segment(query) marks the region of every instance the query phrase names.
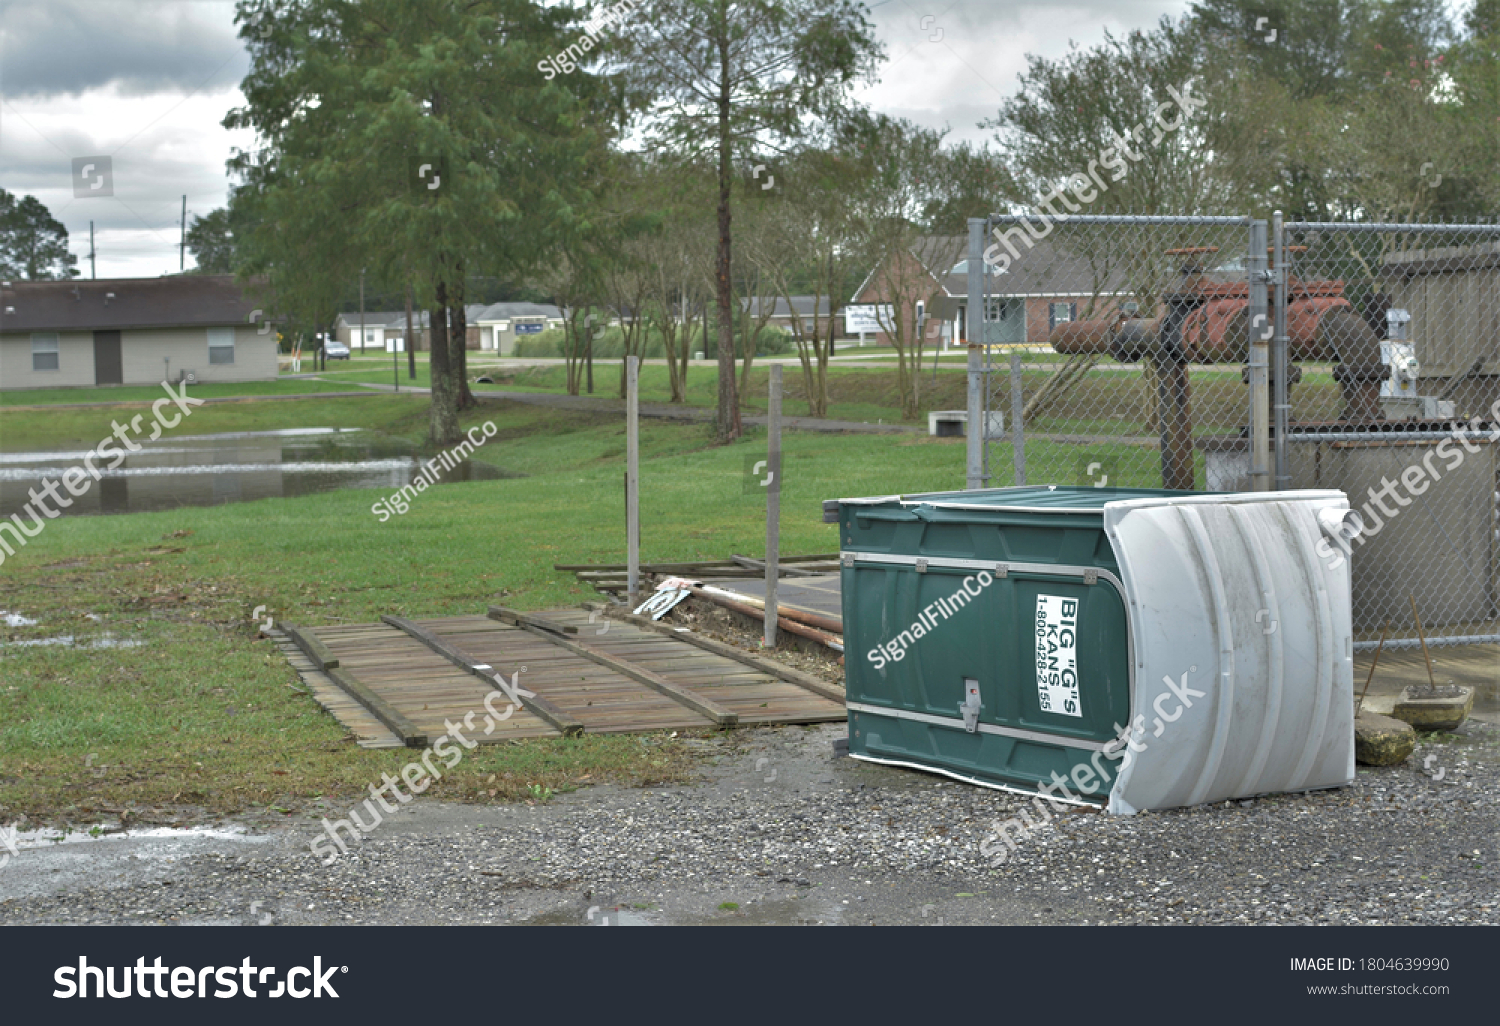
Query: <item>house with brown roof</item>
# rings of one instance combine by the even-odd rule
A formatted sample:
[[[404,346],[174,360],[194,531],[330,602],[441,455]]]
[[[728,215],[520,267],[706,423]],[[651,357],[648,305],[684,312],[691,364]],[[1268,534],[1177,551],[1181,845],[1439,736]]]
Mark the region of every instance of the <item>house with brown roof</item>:
[[[1053,329],[1060,323],[1087,317],[1106,317],[1121,309],[1133,313],[1134,304],[1118,270],[1108,270],[1101,276],[1084,254],[1073,253],[1043,238],[1004,265],[987,266],[986,343],[1045,345]],[[965,236],[920,238],[911,252],[871,270],[851,302],[856,308],[873,309],[876,304],[889,304],[892,290],[908,295],[925,294],[904,317],[925,322],[925,335],[932,340],[943,323],[950,326],[943,334],[957,340],[967,340],[968,266]],[[875,335],[877,345],[891,344],[883,330]],[[920,280],[920,289],[905,284]]]
[[[277,373],[277,334],[264,312],[231,275],[178,275],[159,278],[0,282],[0,390],[154,384],[164,381],[222,382],[276,379]]]

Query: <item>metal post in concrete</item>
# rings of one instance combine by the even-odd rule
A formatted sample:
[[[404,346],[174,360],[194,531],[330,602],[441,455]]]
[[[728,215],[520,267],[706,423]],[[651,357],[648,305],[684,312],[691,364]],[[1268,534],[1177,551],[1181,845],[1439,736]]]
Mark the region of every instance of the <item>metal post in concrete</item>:
[[[1010,382],[1011,392],[1011,434],[1013,454],[1014,485],[1021,486],[1027,484],[1024,427],[1024,401],[1021,353],[1013,348],[1009,355]]]
[[[764,647],[774,648],[777,642],[778,612],[777,590],[779,573],[779,522],[782,470],[780,424],[782,409],[782,364],[773,362],[770,367],[767,429],[768,433],[767,473],[771,476],[767,486],[767,513],[766,526]]]
[[[984,488],[983,446],[986,434],[983,371],[980,346],[984,343],[983,248],[987,218],[970,218],[967,222],[968,233],[967,256],[967,293],[965,301],[966,331],[968,346],[968,372],[966,435],[966,491]]]
[[[633,355],[627,357],[626,436],[627,461],[626,476],[627,583],[627,591],[632,607],[639,603],[640,526],[639,519],[639,438],[638,393],[639,359]]]
[[[1270,460],[1269,342],[1275,331],[1268,306],[1267,273],[1267,230],[1265,220],[1252,221],[1249,231],[1247,266],[1249,289],[1248,325],[1249,335],[1249,360],[1248,371],[1250,438],[1250,488],[1256,491],[1270,490],[1272,486]]]

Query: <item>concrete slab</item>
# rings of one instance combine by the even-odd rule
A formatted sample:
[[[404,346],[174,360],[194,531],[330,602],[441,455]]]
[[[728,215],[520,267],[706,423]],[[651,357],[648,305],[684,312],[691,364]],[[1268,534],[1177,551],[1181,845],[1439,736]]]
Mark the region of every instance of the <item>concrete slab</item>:
[[[1488,645],[1448,646],[1430,649],[1434,678],[1439,685],[1452,681],[1475,688],[1475,698],[1470,717],[1500,726],[1500,646]],[[1363,708],[1384,715],[1390,715],[1403,687],[1428,684],[1428,673],[1421,649],[1382,652]],[[1357,696],[1369,673],[1374,652],[1356,653],[1354,664],[1354,681]]]

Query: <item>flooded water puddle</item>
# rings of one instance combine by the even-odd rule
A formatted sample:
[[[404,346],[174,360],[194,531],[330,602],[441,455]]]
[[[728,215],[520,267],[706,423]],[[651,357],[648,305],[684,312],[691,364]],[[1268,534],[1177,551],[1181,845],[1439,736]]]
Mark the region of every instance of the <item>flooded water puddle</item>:
[[[573,908],[556,910],[529,918],[521,925],[542,926],[716,926],[841,925],[847,909],[831,901],[809,895],[802,898],[779,899],[745,903],[732,910],[722,908],[707,915],[672,913],[657,909],[646,903],[588,907],[587,911]]]
[[[219,504],[357,488],[401,489],[424,470],[440,484],[518,477],[486,463],[465,460],[446,470],[439,463],[425,458],[409,443],[360,429],[298,428],[171,437],[143,443],[112,469],[104,469],[115,460],[84,451],[58,450],[0,453],[0,518],[16,515],[29,521],[33,514],[23,511],[39,494],[48,507],[65,515],[91,515],[148,511]],[[70,496],[70,506],[47,499],[47,481],[55,493],[64,473],[75,466],[87,473],[89,456],[100,475],[81,495]]]
[[[123,638],[110,631],[105,631],[97,635],[81,636],[70,634],[32,638],[0,642],[0,649],[11,647],[37,647],[66,646],[97,650],[134,648],[145,644],[144,640],[136,638]],[[39,621],[16,612],[0,610],[0,620],[6,628],[38,627]],[[87,613],[85,617],[98,623],[101,619],[97,614]]]
[[[184,828],[170,827],[143,828],[111,831],[99,828],[87,831],[65,831],[48,828],[28,831],[16,831],[4,845],[14,851],[54,847],[66,844],[149,839],[232,839],[248,841],[269,840],[269,836],[255,835],[243,827],[231,825],[227,826],[204,826]]]
[[[138,647],[146,643],[140,639],[119,637],[111,632],[105,632],[98,636],[80,638],[71,634],[6,642],[0,642],[0,647],[27,647],[66,646],[90,649],[118,649]]]

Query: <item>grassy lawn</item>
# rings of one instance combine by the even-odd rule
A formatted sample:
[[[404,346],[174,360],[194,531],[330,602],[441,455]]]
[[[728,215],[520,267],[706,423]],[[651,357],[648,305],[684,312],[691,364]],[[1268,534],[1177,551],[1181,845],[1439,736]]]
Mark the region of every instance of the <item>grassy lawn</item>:
[[[1155,435],[1148,416],[1155,401],[1146,386],[1139,366],[1105,361],[1028,420],[1028,430],[1040,434]],[[902,423],[894,369],[832,366],[828,369],[829,419],[874,423]],[[1246,420],[1248,395],[1237,365],[1192,366],[1191,370],[1192,406],[1196,436],[1237,433]],[[471,386],[476,395],[499,390],[565,394],[567,373],[561,363],[486,371],[496,384]],[[1342,407],[1339,392],[1328,369],[1309,365],[1293,394],[1296,419],[1334,419]],[[940,367],[935,377],[929,361],[922,366],[919,388],[922,419],[929,410],[960,409],[966,407],[966,377],[959,362]],[[691,367],[688,376],[687,405],[707,409],[717,405],[717,373],[713,367]],[[1062,359],[1055,354],[1026,353],[1022,387],[1028,400],[1053,376]],[[641,371],[641,401],[666,405],[670,400],[669,372],[664,365],[646,364]],[[793,362],[784,368],[785,410],[790,417],[807,415],[806,394],[800,366]],[[742,408],[753,414],[765,411],[769,372],[762,363],[753,368]],[[618,398],[619,362],[595,362],[595,397]],[[342,382],[390,383],[389,371],[359,367],[326,372],[325,377]],[[427,386],[427,366],[419,363],[417,385]],[[997,387],[1005,388],[1009,376],[1003,368]]]
[[[382,492],[349,491],[166,512],[58,519],[0,566],[5,608],[38,620],[38,625],[4,628],[0,662],[0,819],[81,823],[123,811],[141,822],[175,808],[319,816],[322,802],[336,808],[409,759],[409,753],[363,751],[301,690],[298,678],[268,641],[256,639],[250,611],[264,604],[273,616],[306,624],[374,621],[382,612],[416,617],[479,612],[496,600],[528,610],[576,604],[594,593],[551,564],[623,559],[622,463],[625,431],[619,417],[492,402],[464,417],[467,425],[493,420],[499,432],[475,455],[527,477],[449,485],[424,493],[406,514],[382,523],[369,509]],[[643,422],[643,557],[653,561],[757,552],[763,544],[763,499],[744,488],[747,464],[763,453],[763,433],[726,447],[713,446],[706,425]],[[837,549],[836,527],[821,524],[821,500],[831,497],[957,488],[963,478],[963,440],[789,432],[785,439],[783,552]],[[690,778],[694,764],[681,741],[657,735],[531,741],[478,749],[436,787],[447,800],[525,799],[532,783],[558,791],[604,780],[635,784]],[[356,398],[205,406],[192,414],[192,434],[277,427],[360,426],[418,441],[426,432],[427,403],[416,398],[374,394]],[[110,410],[0,411],[0,434],[9,449],[43,437],[48,445],[96,439],[109,430]],[[1032,481],[1072,483],[1078,476],[1079,448],[1038,443],[1028,447]],[[75,644],[20,646],[13,642],[73,634]],[[1127,461],[1141,452],[1121,445],[1094,450]]]
[[[0,408],[36,405],[118,402],[149,402],[163,397],[161,385],[144,386],[104,386],[5,391],[0,393]],[[307,379],[286,378],[272,381],[209,383],[188,386],[189,395],[197,398],[250,397],[315,393],[337,391],[348,386]]]

